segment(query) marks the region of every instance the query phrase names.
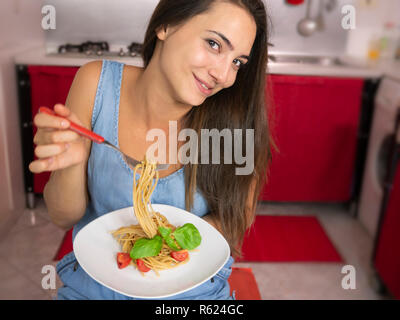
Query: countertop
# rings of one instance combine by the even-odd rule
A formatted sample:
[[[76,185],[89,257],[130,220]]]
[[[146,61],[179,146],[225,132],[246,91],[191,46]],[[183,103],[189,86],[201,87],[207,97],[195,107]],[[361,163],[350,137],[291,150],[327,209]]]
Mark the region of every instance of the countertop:
[[[288,63],[274,62],[270,61],[268,64],[268,74],[275,74],[296,75],[319,76],[343,77],[364,78],[378,78],[386,76],[396,79],[400,82],[400,61],[397,60],[393,61],[384,61],[372,67],[364,67],[344,65],[322,65],[303,63]],[[27,50],[18,54],[14,58],[15,64],[30,65],[74,66],[80,66],[88,62],[95,60],[106,59],[117,61],[131,65],[143,67],[143,63],[141,57],[122,57],[118,56],[112,57],[109,56],[105,57],[87,57],[77,56],[73,54],[63,55],[47,55],[44,47],[40,47]]]

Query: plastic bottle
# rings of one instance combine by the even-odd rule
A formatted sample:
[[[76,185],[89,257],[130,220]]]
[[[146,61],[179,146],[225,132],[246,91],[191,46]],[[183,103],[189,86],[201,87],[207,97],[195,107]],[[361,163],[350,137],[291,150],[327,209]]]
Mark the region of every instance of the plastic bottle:
[[[382,47],[381,43],[381,36],[378,34],[372,34],[369,40],[367,56],[368,57],[368,61],[372,63],[377,62],[381,57],[381,51]]]
[[[380,40],[380,55],[381,59],[389,60],[394,59],[396,55],[397,45],[399,38],[399,30],[393,22],[387,22],[384,26],[382,34]]]

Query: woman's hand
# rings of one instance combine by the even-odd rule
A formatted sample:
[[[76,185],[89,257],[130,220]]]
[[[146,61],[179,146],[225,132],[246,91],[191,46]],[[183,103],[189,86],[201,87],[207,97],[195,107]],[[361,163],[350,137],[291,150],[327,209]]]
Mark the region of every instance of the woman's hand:
[[[53,171],[69,167],[80,163],[84,161],[88,158],[88,149],[86,145],[89,140],[68,129],[70,125],[69,119],[79,125],[83,126],[82,122],[78,118],[78,117],[62,104],[56,104],[54,107],[54,112],[62,117],[53,116],[45,113],[39,113],[35,116],[33,121],[37,128],[33,141],[36,146],[34,152],[38,159],[30,163],[29,168],[32,173],[40,173],[44,171]]]

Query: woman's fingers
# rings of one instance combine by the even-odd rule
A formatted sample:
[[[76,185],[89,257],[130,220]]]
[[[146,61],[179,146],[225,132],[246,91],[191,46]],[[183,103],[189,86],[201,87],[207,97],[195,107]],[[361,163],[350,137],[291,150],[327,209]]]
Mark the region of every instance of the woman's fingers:
[[[38,145],[57,144],[58,143],[73,141],[77,140],[81,138],[79,134],[70,130],[38,130],[34,137],[34,142],[37,146]]]
[[[49,168],[52,163],[53,161],[54,163],[54,157],[50,157],[52,158],[43,159],[34,161],[29,164],[29,170],[33,173],[40,173],[44,171],[49,171]]]
[[[35,148],[34,152],[37,158],[46,158],[54,156],[60,154],[65,151],[70,147],[70,143],[67,142],[65,143],[50,144],[44,145],[40,145]]]
[[[65,168],[78,163],[82,161],[81,151],[81,147],[79,143],[74,143],[73,142],[66,144],[60,144],[45,146],[38,146],[35,150],[35,154],[42,156],[44,156],[30,163],[29,168],[31,172],[36,173],[40,173],[44,171],[53,171]]]
[[[37,128],[44,128],[63,129],[67,129],[69,126],[69,121],[66,119],[60,117],[54,116],[44,113],[38,113],[34,118],[34,123]]]
[[[50,115],[46,113],[40,112],[35,115],[34,119],[34,123],[37,128],[44,128],[63,129],[67,129],[70,125],[70,120],[81,126],[82,124],[78,117],[70,111],[70,109],[60,104],[55,104],[54,109],[55,115]]]
[[[64,117],[66,117],[70,116],[71,112],[70,109],[61,104],[56,104],[54,107],[54,111],[58,114]]]
[[[72,143],[59,143],[57,144],[40,145],[35,148],[34,152],[38,159],[30,163],[29,168],[31,172],[36,173],[40,173],[44,171],[51,171],[62,167],[63,164],[66,163],[66,157],[61,155],[65,153],[65,151],[69,149]]]
[[[55,104],[54,109],[55,115],[50,115],[46,113],[38,113],[34,118],[34,123],[37,128],[33,141],[36,146],[34,151],[37,159],[31,162],[28,169],[34,173],[39,173],[45,171],[54,171],[68,167],[86,160],[87,158],[88,141],[75,132],[69,129],[71,120],[79,125],[82,125],[79,119],[68,108],[61,104]]]
[[[79,125],[82,126],[82,124],[79,118],[73,113],[72,113],[70,109],[61,104],[56,104],[54,107],[54,112],[55,110],[56,114],[66,118],[71,121],[74,122]]]

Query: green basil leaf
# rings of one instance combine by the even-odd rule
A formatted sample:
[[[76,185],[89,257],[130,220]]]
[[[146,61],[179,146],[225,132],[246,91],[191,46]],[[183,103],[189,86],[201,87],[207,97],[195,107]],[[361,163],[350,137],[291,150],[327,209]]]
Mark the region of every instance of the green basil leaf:
[[[177,251],[181,250],[175,243],[173,238],[169,236],[165,238],[164,239],[169,247],[173,250]]]
[[[160,236],[156,235],[154,238],[150,239],[143,238],[136,241],[133,247],[130,252],[130,256],[132,259],[136,259],[153,256],[157,256],[160,252],[162,247],[162,239]]]
[[[171,228],[167,228],[163,227],[160,226],[158,229],[162,237],[165,238],[169,236],[171,232]]]
[[[172,250],[179,251],[180,249],[175,243],[174,239],[170,236],[171,230],[170,228],[160,227],[159,226],[159,231],[163,238],[167,244]]]
[[[192,250],[199,246],[201,242],[201,237],[200,233],[196,227],[192,224],[191,223],[187,223],[182,226],[176,229],[173,233],[175,239],[180,246],[184,249]]]

